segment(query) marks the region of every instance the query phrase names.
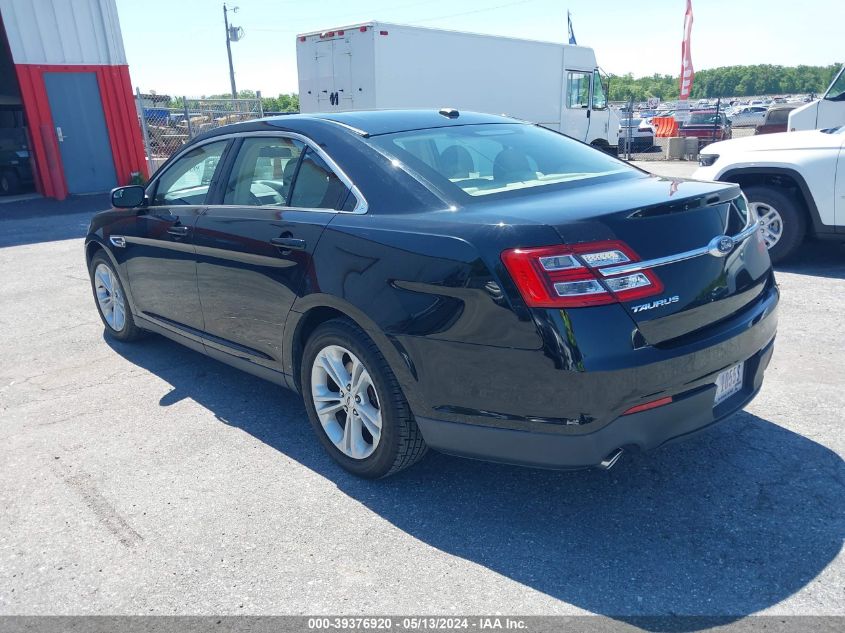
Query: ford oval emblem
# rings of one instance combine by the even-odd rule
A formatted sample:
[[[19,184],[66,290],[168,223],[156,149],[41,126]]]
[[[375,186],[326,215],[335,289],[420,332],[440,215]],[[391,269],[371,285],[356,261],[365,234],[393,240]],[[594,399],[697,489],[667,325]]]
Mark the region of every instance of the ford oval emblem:
[[[708,252],[715,257],[723,257],[728,255],[733,249],[735,245],[735,241],[732,237],[725,235],[714,237],[708,245]]]

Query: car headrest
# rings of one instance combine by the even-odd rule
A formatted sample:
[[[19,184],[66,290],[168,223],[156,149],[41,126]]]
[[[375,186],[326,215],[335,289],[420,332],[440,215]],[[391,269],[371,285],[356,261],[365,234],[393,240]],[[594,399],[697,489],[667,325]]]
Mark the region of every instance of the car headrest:
[[[536,173],[532,170],[527,156],[522,152],[514,148],[506,148],[499,153],[494,160],[493,169],[493,176],[495,181],[508,182],[517,182],[536,178]]]
[[[468,178],[471,172],[474,171],[474,163],[471,155],[467,149],[458,145],[451,145],[442,152],[440,158],[440,164],[442,171],[447,178]]]

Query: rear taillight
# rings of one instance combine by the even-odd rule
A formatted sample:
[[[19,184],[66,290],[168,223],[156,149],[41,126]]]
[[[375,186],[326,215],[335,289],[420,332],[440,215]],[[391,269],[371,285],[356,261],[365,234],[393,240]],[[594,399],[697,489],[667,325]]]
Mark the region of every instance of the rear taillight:
[[[656,274],[648,269],[631,273],[608,276],[600,275],[599,268],[640,261],[639,257],[624,243],[617,241],[601,241],[568,246],[564,245],[543,247],[510,249],[503,252],[501,258],[527,305],[531,307],[585,307],[639,299],[663,292],[663,286]]]

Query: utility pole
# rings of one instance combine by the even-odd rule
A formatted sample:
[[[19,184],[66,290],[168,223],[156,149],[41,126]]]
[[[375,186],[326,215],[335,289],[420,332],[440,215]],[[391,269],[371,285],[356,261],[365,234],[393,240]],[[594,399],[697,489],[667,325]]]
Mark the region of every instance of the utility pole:
[[[228,9],[225,3],[223,4],[224,22],[226,33],[226,44],[228,59],[231,90],[232,98],[237,100],[237,94],[231,48],[231,33],[228,21]],[[237,12],[238,7],[234,7],[232,11]]]

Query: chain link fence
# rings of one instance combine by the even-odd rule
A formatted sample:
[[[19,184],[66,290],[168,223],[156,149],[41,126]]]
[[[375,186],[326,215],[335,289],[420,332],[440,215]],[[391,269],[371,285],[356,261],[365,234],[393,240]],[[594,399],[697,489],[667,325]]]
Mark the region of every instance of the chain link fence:
[[[152,175],[166,160],[190,140],[208,131],[227,124],[243,121],[254,120],[264,116],[260,92],[254,99],[215,99],[179,97],[172,97],[168,95],[145,94],[136,88],[136,105],[141,126],[149,171]]]
[[[708,107],[694,108],[686,116],[687,120],[682,122],[675,109],[656,110],[630,100],[626,102],[614,104],[620,119],[618,154],[621,159],[639,161],[684,160],[697,161],[700,150],[711,143],[727,139],[755,134],[755,127],[733,127],[725,111],[725,104],[720,100]]]

